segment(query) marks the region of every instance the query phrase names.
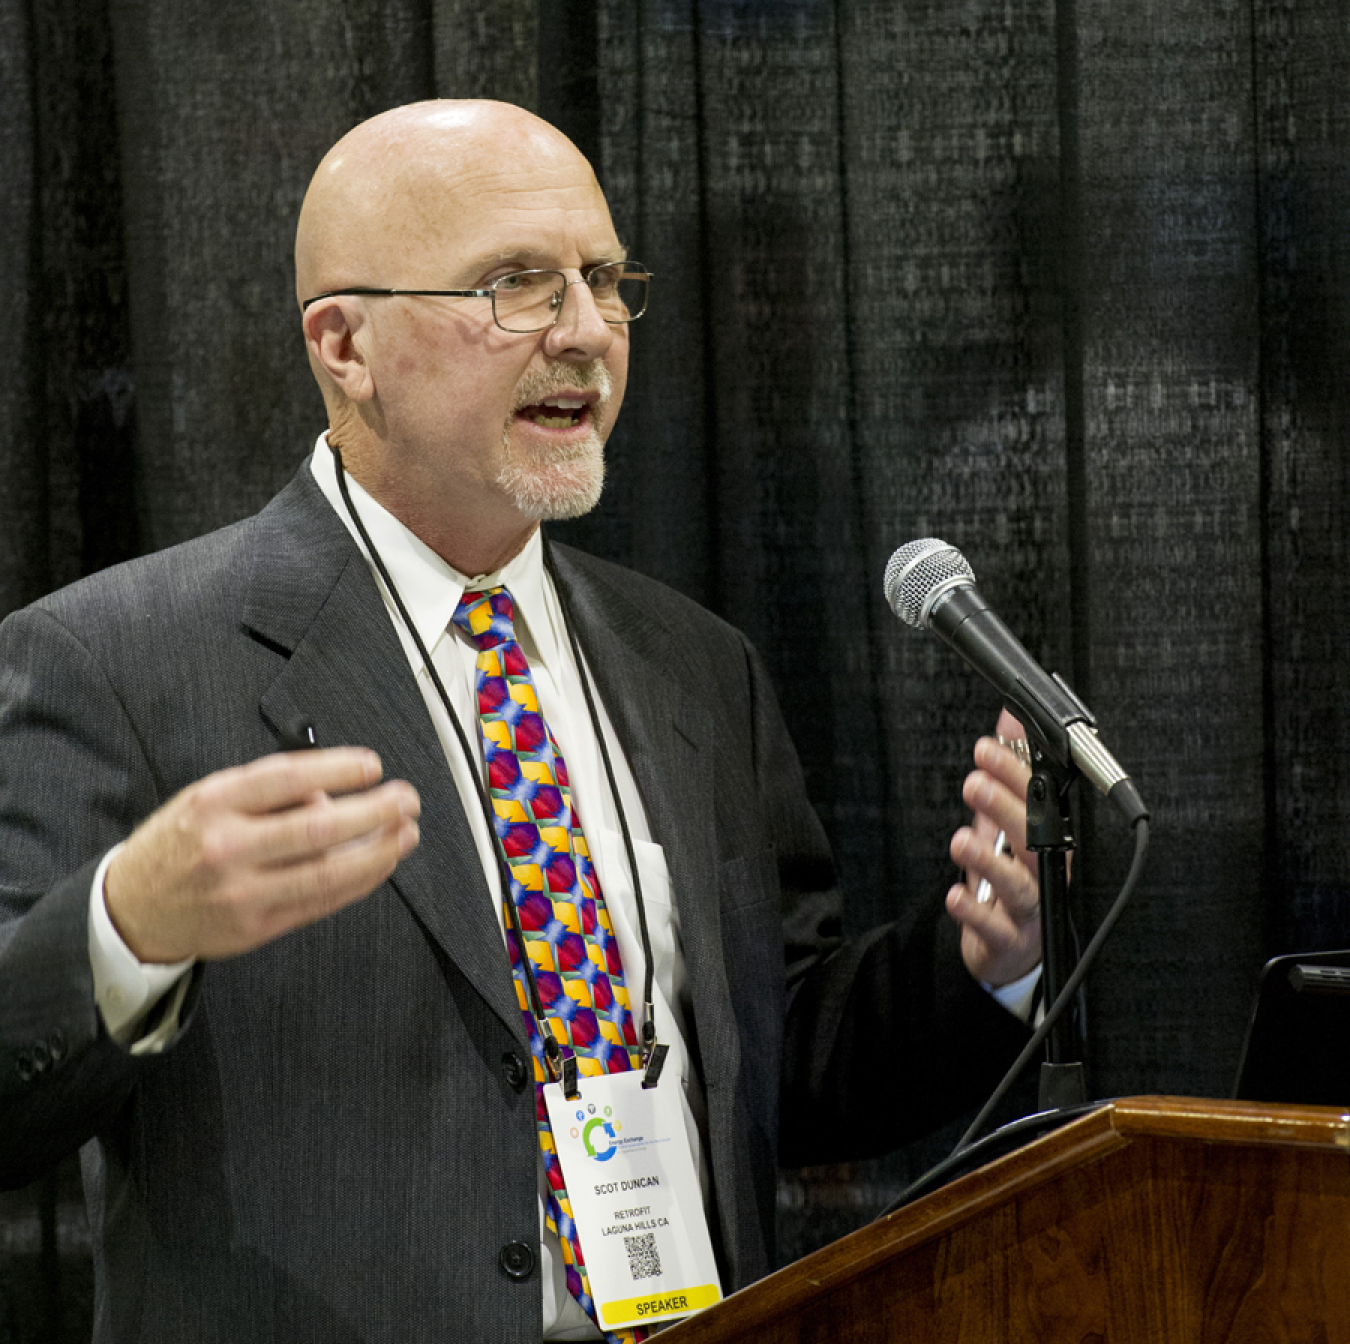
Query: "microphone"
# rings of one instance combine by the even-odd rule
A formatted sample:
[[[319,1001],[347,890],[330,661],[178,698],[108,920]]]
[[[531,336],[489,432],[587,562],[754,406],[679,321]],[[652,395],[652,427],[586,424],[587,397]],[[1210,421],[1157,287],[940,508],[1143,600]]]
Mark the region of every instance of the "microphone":
[[[884,580],[885,597],[895,614],[912,627],[930,629],[991,684],[1045,752],[1063,768],[1075,767],[1133,823],[1149,814],[1131,780],[1099,740],[1094,716],[1058,674],[1046,673],[976,591],[973,571],[959,550],[934,537],[912,541],[894,552],[887,565]]]

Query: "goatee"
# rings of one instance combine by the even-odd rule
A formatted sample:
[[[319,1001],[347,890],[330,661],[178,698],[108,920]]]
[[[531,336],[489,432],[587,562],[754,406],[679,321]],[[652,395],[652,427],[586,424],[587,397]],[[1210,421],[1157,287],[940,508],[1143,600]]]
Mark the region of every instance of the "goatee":
[[[555,445],[522,445],[513,440],[514,412],[503,431],[501,468],[497,480],[524,516],[540,520],[563,520],[581,516],[593,509],[601,496],[604,478],[604,443],[598,426],[605,423],[613,386],[609,373],[603,363],[597,360],[581,365],[555,365],[536,373],[527,374],[518,390],[518,409],[568,391],[598,391],[598,400],[588,407],[585,436]]]

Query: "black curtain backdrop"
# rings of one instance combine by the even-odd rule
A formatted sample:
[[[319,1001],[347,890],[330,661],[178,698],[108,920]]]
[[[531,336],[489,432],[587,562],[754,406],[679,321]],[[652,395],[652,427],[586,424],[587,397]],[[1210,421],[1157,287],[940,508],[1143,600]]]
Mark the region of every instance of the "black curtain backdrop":
[[[1042,661],[1071,679],[1154,808],[1154,843],[1144,887],[1090,982],[1088,1024],[1093,1093],[1227,1093],[1259,964],[1282,950],[1350,945],[1346,766],[1350,737],[1345,360],[1350,352],[1350,10],[1336,0],[361,0],[0,0],[0,609],[9,610],[101,566],[249,514],[290,476],[323,422],[292,303],[291,235],[302,194],[321,153],[355,121],[426,96],[491,95],[528,105],[569,132],[595,163],[625,242],[657,274],[651,312],[635,330],[634,372],[601,510],[562,530],[568,539],[673,583],[746,629],[767,656],[846,881],[852,928],[910,916],[951,880],[946,850],[972,741],[996,716],[993,696],[938,645],[897,625],[880,596],[885,558],[913,536],[940,535],[968,555],[989,598]],[[0,1200],[0,1344],[88,1338],[87,1234],[72,1166]],[[883,1161],[783,1177],[783,1254],[790,1258],[866,1220],[951,1140],[947,1135]],[[1094,928],[1125,874],[1130,841],[1113,814],[1083,799],[1075,903],[1080,929]]]

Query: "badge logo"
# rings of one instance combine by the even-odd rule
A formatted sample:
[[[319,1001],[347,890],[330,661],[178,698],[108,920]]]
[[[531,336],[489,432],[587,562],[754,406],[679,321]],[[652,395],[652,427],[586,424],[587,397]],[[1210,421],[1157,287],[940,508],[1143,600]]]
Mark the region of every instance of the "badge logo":
[[[622,1128],[611,1121],[612,1107],[605,1106],[603,1115],[595,1114],[596,1107],[592,1105],[587,1108],[591,1115],[582,1128],[581,1137],[587,1155],[601,1162],[610,1160],[617,1150],[617,1128]],[[585,1112],[579,1110],[575,1116],[580,1121],[585,1119]],[[574,1138],[577,1131],[573,1130]]]
[[[616,1134],[613,1126],[608,1120],[597,1117],[589,1121],[583,1129],[582,1139],[588,1156],[602,1162],[612,1159],[617,1150],[615,1146]],[[593,1137],[597,1130],[601,1132],[600,1146],[597,1146]]]

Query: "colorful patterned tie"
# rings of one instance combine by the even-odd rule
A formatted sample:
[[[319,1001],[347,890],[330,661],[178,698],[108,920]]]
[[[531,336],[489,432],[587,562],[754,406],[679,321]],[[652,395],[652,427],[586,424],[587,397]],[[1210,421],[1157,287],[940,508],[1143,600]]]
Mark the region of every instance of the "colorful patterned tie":
[[[514,633],[512,597],[504,587],[464,593],[452,620],[477,647],[476,697],[489,789],[499,837],[510,868],[510,900],[514,902],[548,1027],[561,1045],[572,1047],[582,1077],[637,1068],[641,1060],[617,943],[571,796],[565,762],[541,712],[529,667]],[[508,936],[513,975],[534,1058],[537,1128],[550,1191],[545,1222],[562,1244],[568,1290],[594,1320],[596,1312],[543,1097],[546,1074],[542,1036],[533,1013],[516,937]],[[610,1341],[642,1340],[644,1331],[606,1335]],[[508,932],[511,928],[510,912],[504,908]]]

